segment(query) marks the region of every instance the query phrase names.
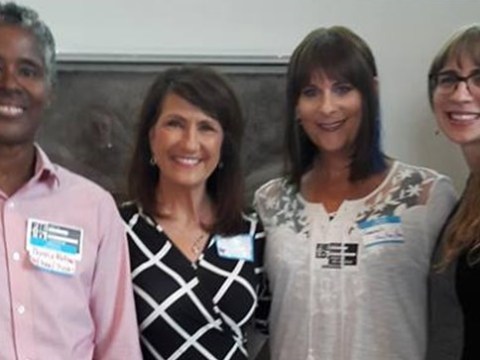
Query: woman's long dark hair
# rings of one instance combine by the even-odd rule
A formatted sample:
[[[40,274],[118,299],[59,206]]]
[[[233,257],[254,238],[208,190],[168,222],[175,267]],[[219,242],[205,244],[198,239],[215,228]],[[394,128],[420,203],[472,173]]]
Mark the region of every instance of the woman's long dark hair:
[[[156,187],[161,175],[157,166],[153,166],[150,162],[152,156],[149,140],[150,129],[155,125],[162,111],[163,101],[168,94],[175,94],[188,101],[219,122],[224,132],[224,137],[221,149],[221,163],[207,181],[207,192],[215,205],[215,221],[208,230],[225,235],[238,233],[241,228],[244,185],[240,154],[241,142],[244,127],[242,115],[239,103],[233,91],[223,77],[213,70],[205,67],[181,67],[169,69],[159,74],[151,86],[142,105],[136,141],[129,176],[129,194],[142,208],[144,212],[157,216],[161,216],[156,209]]]
[[[443,233],[443,254],[440,264],[436,264],[440,269],[444,268],[463,252],[467,251],[467,261],[471,264],[480,262],[480,169],[471,169],[474,170],[469,179],[456,211],[452,216],[447,224]],[[428,88],[430,104],[433,105],[433,98],[436,86],[436,76],[444,67],[449,61],[454,60],[460,62],[462,57],[470,58],[476,66],[480,68],[480,24],[475,24],[463,28],[459,30],[450,37],[434,58],[430,67]]]
[[[367,44],[358,36],[347,28],[340,26],[335,26],[330,28],[319,28],[307,35],[294,51],[288,67],[287,78],[287,110],[286,137],[287,155],[286,164],[290,182],[299,187],[301,177],[312,167],[314,158],[319,155],[319,151],[299,124],[296,118],[296,108],[301,91],[309,83],[312,76],[317,71],[321,72],[334,79],[340,79],[348,82],[360,92],[362,99],[362,117],[358,134],[355,140],[351,164],[350,181],[364,179],[373,174],[383,171],[387,165],[381,147],[381,130],[378,93],[376,84],[377,70],[373,55]]]

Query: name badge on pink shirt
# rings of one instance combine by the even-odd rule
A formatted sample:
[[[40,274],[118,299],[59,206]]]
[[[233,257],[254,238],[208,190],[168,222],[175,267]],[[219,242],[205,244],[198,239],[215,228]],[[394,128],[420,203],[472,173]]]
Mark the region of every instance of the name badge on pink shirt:
[[[82,250],[83,230],[75,227],[53,223],[46,221],[35,219],[28,219],[27,230],[26,248],[29,254],[29,258],[32,264],[41,269],[65,275],[71,275],[75,273],[76,263],[82,258]]]

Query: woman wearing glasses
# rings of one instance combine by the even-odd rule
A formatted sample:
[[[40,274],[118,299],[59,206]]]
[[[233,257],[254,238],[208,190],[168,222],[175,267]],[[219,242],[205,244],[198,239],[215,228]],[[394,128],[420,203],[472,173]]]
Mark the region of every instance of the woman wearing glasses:
[[[429,354],[428,359],[435,360],[476,360],[480,359],[480,342],[478,338],[480,331],[480,107],[480,24],[461,29],[450,38],[434,59],[429,72],[429,98],[439,126],[448,139],[460,146],[470,171],[470,175],[463,194],[454,212],[445,226],[431,278],[431,312]]]

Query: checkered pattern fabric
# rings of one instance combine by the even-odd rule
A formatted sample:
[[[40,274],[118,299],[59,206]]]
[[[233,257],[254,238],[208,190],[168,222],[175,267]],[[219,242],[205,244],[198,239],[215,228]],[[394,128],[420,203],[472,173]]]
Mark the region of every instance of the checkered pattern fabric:
[[[141,212],[136,205],[130,204],[122,207],[121,214],[127,225],[135,301],[142,349],[144,359],[193,359],[248,359],[246,348],[245,327],[252,317],[256,308],[258,288],[262,277],[262,264],[264,241],[263,231],[254,217],[244,217],[245,233],[250,235],[254,241],[255,261],[222,258],[217,253],[216,236],[211,236],[203,253],[195,264],[189,261],[175,246],[162,229],[152,218]]]

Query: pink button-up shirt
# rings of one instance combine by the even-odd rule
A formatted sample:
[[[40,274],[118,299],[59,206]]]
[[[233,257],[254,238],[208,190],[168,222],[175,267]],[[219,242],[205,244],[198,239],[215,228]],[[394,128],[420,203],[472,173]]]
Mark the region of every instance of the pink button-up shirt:
[[[93,183],[57,165],[51,163],[41,149],[37,147],[37,159],[35,175],[10,198],[0,191],[1,220],[0,225],[0,360],[91,360],[120,360],[141,359],[129,271],[129,263],[123,223],[118,214],[113,200],[108,193]],[[76,263],[74,274],[69,275],[46,271],[32,264],[32,259],[26,248],[27,236],[27,221],[31,218],[83,230],[81,257]]]

